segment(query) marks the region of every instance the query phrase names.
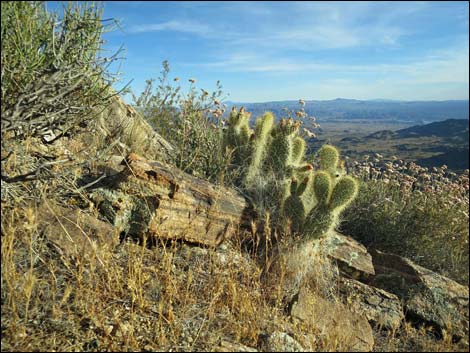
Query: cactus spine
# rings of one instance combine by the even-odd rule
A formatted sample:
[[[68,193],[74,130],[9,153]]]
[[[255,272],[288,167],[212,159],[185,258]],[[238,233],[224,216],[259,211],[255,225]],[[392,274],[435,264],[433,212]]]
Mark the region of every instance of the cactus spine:
[[[256,121],[254,136],[252,143],[252,154],[251,161],[246,173],[245,184],[248,186],[252,185],[255,181],[257,176],[261,175],[262,163],[266,156],[266,151],[269,140],[268,139],[272,130],[274,122],[274,117],[271,112],[267,112],[261,118]]]
[[[333,146],[329,145],[323,145],[319,152],[320,160],[320,168],[328,172],[332,175],[336,174],[339,160],[339,153],[337,149]]]
[[[250,140],[253,133],[249,126],[250,114],[245,112],[243,107],[238,111],[233,107],[228,120],[228,127],[224,136],[224,148],[229,148],[233,150],[233,160],[236,165],[245,165],[247,159],[251,154]]]

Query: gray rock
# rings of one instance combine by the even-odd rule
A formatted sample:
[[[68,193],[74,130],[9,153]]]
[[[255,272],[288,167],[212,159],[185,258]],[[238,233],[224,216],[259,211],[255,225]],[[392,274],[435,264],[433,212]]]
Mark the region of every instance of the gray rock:
[[[260,336],[260,345],[263,351],[270,352],[302,352],[306,350],[292,337],[286,333],[277,331],[270,334]]]
[[[349,308],[357,313],[362,314],[372,323],[383,328],[390,329],[394,329],[398,328],[404,319],[403,307],[399,298],[395,295],[378,288],[370,286],[352,279],[339,278],[339,287],[340,293],[345,303],[347,303]]]
[[[323,242],[322,247],[329,257],[337,262],[340,271],[350,277],[360,280],[365,280],[376,273],[375,272],[371,255],[368,253],[366,248],[352,238],[335,232]]]
[[[407,315],[410,319],[421,321],[453,335],[456,339],[468,337],[469,331],[469,288],[441,275],[437,274],[414,263],[410,260],[396,255],[383,253],[377,250],[371,250],[376,274],[370,284],[395,294],[404,301]]]

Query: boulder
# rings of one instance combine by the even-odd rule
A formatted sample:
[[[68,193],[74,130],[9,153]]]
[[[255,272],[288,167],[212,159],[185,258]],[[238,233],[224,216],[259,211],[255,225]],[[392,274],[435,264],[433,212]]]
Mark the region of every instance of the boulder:
[[[353,279],[348,279],[343,277],[339,279],[339,292],[344,301],[352,311],[362,314],[372,323],[379,327],[387,329],[397,329],[404,319],[403,306],[399,298],[395,295],[384,290],[367,285]]]
[[[383,253],[377,250],[370,250],[376,274],[369,284],[386,290],[398,296],[404,303],[406,314],[408,319],[431,325],[440,331],[444,330],[457,338],[469,337],[469,288],[441,275],[417,265],[410,260],[396,255]]]
[[[350,237],[335,232],[330,236],[325,239],[322,244],[323,251],[332,259],[335,260],[341,273],[342,273],[349,277],[363,281],[375,274],[372,258],[365,247]]]

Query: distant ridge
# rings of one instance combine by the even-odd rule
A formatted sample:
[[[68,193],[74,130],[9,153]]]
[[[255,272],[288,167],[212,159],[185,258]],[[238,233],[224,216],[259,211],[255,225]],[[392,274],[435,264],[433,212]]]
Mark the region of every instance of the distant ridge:
[[[425,136],[452,137],[465,137],[466,135],[468,141],[469,125],[469,121],[465,119],[448,119],[448,120],[422,125],[414,126],[396,131],[396,133],[402,137]]]
[[[439,153],[431,157],[417,159],[417,164],[428,167],[446,165],[450,168],[456,170],[461,170],[468,169],[469,165],[469,119],[448,119],[444,121],[435,122],[423,125],[417,125],[407,128],[394,131],[388,130],[381,130],[365,136],[364,139],[370,141],[374,139],[383,141],[388,140],[395,140],[398,144],[398,148],[406,149],[407,139],[415,140],[421,138],[436,137],[438,142],[434,141],[431,146],[425,146],[419,147],[428,152]],[[341,141],[346,143],[355,142],[361,142],[357,140],[343,138]]]
[[[364,120],[368,121],[401,122],[425,124],[430,122],[441,121],[449,119],[469,119],[469,100],[425,101],[399,101],[383,99],[365,100],[360,100],[341,98],[337,98],[332,100],[309,100],[305,101],[305,110],[308,115],[317,117],[321,121],[333,120],[350,121],[355,121]],[[278,118],[286,115],[283,108],[293,111],[298,110],[300,107],[298,100],[287,100],[285,101],[276,101],[259,103],[227,102],[228,106],[243,106],[252,113],[254,117],[261,115],[264,111],[272,111]]]
[[[425,137],[434,136],[463,142],[468,144],[469,137],[469,120],[465,119],[446,119],[448,120],[421,125],[416,125],[395,131],[387,130],[381,130],[365,136],[366,139],[380,139],[382,140],[395,138],[393,139],[416,137]]]

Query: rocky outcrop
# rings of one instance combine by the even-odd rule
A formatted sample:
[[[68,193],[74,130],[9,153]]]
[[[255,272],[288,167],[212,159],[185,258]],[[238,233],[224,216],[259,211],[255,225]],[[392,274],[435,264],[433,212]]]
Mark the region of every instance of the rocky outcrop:
[[[406,314],[409,319],[430,324],[439,330],[444,330],[457,338],[469,337],[469,288],[454,281],[422,267],[405,258],[396,255],[383,253],[377,250],[371,250],[371,253],[376,274],[369,284],[388,291],[396,295],[403,301]]]
[[[365,316],[369,322],[381,328],[390,329],[396,329],[400,326],[404,319],[403,307],[400,300],[396,295],[372,286],[369,286],[356,280],[343,277],[339,279],[339,292],[344,301],[352,311],[356,312]]]
[[[339,293],[345,302],[353,311],[363,314],[373,324],[383,328],[396,329],[405,319],[416,324],[424,324],[432,326],[440,333],[444,330],[456,339],[468,337],[469,313],[469,288],[441,275],[417,265],[410,260],[396,255],[388,254],[373,249],[368,252],[366,248],[349,237],[336,233],[322,244],[323,250],[338,266],[339,272],[338,282]]]

